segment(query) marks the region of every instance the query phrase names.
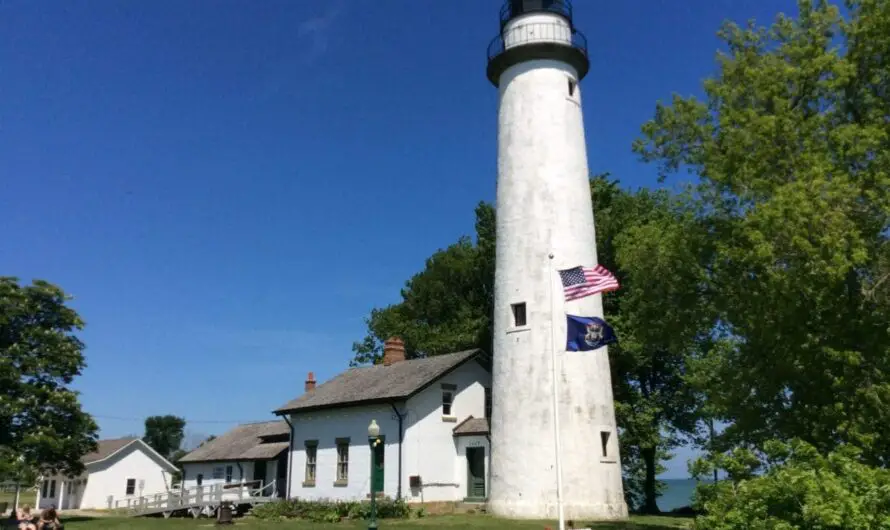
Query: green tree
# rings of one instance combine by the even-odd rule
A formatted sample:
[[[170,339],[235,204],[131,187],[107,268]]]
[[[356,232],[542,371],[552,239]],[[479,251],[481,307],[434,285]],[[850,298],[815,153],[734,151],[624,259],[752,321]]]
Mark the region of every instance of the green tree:
[[[690,381],[706,391],[709,404],[729,425],[721,437],[726,447],[745,445],[761,448],[769,439],[803,439],[825,454],[844,442],[860,447],[865,462],[890,465],[890,329],[890,308],[886,303],[890,193],[890,5],[887,0],[848,0],[848,20],[829,2],[803,0],[797,20],[780,14],[770,28],[726,24],[720,32],[728,47],[719,57],[718,74],[704,83],[706,101],[675,96],[670,105],[659,105],[635,147],[644,160],[657,162],[664,175],[686,167],[701,178],[697,192],[717,246],[711,272],[723,346],[694,363]]]
[[[97,426],[92,417],[81,409],[78,396],[69,386],[85,367],[83,352],[84,345],[73,333],[83,328],[83,322],[76,312],[65,304],[70,298],[58,287],[44,281],[34,280],[31,285],[21,286],[16,278],[0,276],[0,479],[33,482],[37,473],[57,473],[76,475],[83,471],[82,456],[96,448]]]
[[[644,189],[632,194],[619,189],[616,182],[596,177],[592,182],[593,201],[597,208],[599,262],[615,273],[622,285],[621,290],[604,295],[604,311],[619,336],[619,343],[609,347],[617,419],[621,432],[627,500],[632,508],[648,513],[658,513],[657,499],[663,487],[656,478],[663,469],[661,462],[669,457],[672,450],[691,439],[696,433],[700,415],[700,397],[685,381],[687,361],[708,347],[715,317],[707,274],[712,252],[707,230],[689,198],[662,190],[651,192]]]
[[[143,439],[147,444],[160,454],[166,458],[171,457],[176,451],[180,449],[184,435],[184,430],[186,422],[184,419],[173,415],[166,415],[162,416],[151,416],[145,419],[145,433]]]
[[[728,479],[712,484],[700,486],[696,493],[696,504],[706,513],[695,520],[696,530],[738,530],[761,529],[805,530],[814,529],[837,530],[870,530],[890,527],[890,470],[862,465],[859,449],[848,445],[841,445],[827,455],[822,455],[814,447],[799,440],[794,440],[789,443],[767,442],[762,456],[742,447],[701,461],[694,466],[696,476],[708,476],[713,468],[728,470]]]
[[[374,309],[367,320],[368,334],[362,341],[354,344],[355,356],[351,365],[372,364],[382,361],[384,340],[392,336],[399,336],[404,340],[408,358],[442,354],[478,347],[486,351],[491,351],[494,263],[494,244],[495,222],[494,209],[490,204],[480,203],[476,208],[476,242],[465,236],[456,243],[435,253],[427,260],[424,270],[413,276],[401,291],[402,301],[381,309]]]

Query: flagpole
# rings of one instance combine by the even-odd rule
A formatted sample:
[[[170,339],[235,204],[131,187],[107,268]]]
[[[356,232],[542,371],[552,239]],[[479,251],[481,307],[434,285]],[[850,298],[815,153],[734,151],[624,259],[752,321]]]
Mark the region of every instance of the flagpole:
[[[555,447],[555,458],[557,489],[557,502],[559,526],[559,530],[565,530],[565,520],[563,504],[563,493],[561,455],[560,432],[558,397],[558,375],[556,367],[556,347],[555,318],[556,312],[554,307],[553,290],[554,279],[553,274],[553,263],[554,255],[552,252],[548,255],[550,294],[551,324],[551,343],[550,347],[551,353],[552,387],[553,413],[554,439]]]

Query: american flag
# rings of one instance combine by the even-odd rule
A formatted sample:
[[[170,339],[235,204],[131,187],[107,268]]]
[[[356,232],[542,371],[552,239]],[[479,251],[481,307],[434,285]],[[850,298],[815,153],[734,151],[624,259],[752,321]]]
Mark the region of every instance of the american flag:
[[[560,276],[564,290],[566,302],[603,292],[612,291],[619,289],[619,284],[614,275],[600,265],[592,268],[581,266],[569,269],[559,271]]]

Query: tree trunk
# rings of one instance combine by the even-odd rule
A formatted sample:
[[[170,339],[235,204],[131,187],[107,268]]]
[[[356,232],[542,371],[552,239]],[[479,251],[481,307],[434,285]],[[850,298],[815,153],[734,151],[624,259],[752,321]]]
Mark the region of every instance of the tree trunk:
[[[711,417],[709,421],[710,446],[712,454],[714,453],[714,446],[715,432],[714,421]],[[714,483],[718,482],[718,470],[716,467],[713,471],[714,479]]]
[[[645,501],[643,508],[643,513],[652,515],[661,513],[657,503],[656,458],[656,448],[642,448],[641,453],[646,467],[646,471],[644,487]]]

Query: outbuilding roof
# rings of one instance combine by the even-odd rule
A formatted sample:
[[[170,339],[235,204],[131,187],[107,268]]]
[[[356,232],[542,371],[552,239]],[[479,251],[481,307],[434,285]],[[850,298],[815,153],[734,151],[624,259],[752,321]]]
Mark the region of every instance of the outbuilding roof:
[[[474,349],[460,352],[417,359],[400,361],[387,366],[382,364],[352,368],[278,408],[274,413],[279,415],[294,412],[351,406],[405,399],[412,396],[462,364],[472,359],[479,359],[480,350]]]
[[[98,440],[96,451],[84,455],[81,460],[85,465],[105,459],[128,445],[139,438],[133,437],[125,437],[123,438]]]
[[[109,459],[132,445],[141,449],[151,457],[155,458],[158,463],[163,467],[172,472],[176,470],[176,466],[161,455],[141,439],[136,437],[126,437],[122,438],[98,440],[96,450],[85,455],[80,460],[86,465],[96,464]]]
[[[277,421],[254,423],[239,425],[214,439],[207,442],[186,455],[179,459],[179,463],[225,461],[254,460],[265,460],[274,458],[289,448],[289,441],[290,429],[284,421]],[[285,442],[279,439],[285,437]]]

